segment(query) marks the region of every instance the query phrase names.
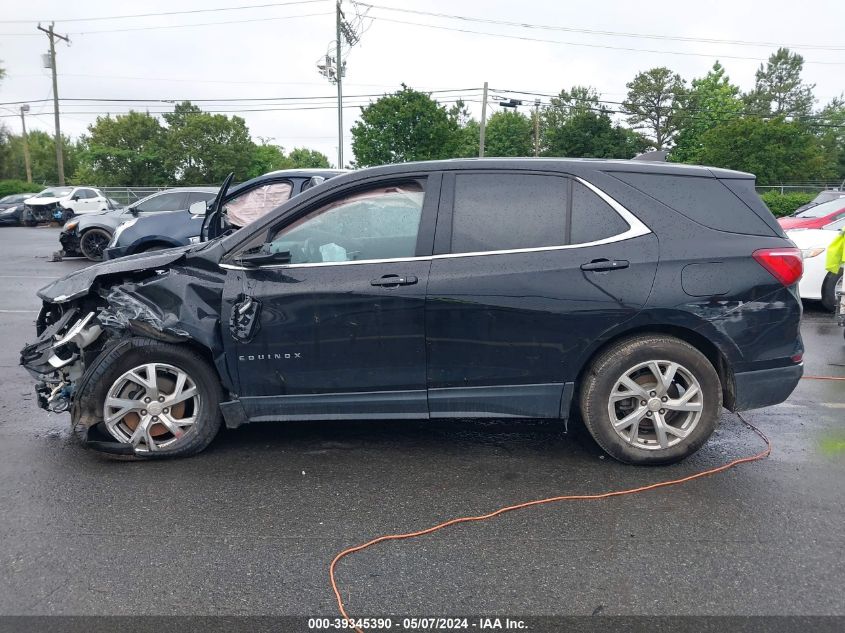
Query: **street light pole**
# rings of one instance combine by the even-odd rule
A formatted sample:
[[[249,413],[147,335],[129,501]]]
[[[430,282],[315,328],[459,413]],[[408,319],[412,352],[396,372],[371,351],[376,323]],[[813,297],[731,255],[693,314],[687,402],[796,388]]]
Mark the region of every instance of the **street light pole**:
[[[48,28],[44,28],[39,24],[37,28],[43,32],[48,36],[50,48],[49,47],[50,63],[52,74],[52,81],[54,108],[55,140],[57,166],[59,185],[65,185],[65,176],[64,172],[62,140],[60,125],[59,103],[57,83],[56,55],[55,50],[55,39],[57,38],[69,43],[69,37],[54,33],[54,22]]]
[[[25,104],[20,106],[20,112],[22,127],[22,136],[25,164],[27,183],[32,183],[32,178],[31,161],[25,119],[25,113],[29,111],[31,107],[27,104]]]

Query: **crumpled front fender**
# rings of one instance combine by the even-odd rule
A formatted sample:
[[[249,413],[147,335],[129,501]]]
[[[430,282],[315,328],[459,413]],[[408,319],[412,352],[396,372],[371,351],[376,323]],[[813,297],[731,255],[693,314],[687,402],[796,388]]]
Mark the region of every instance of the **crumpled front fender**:
[[[183,258],[190,247],[155,252],[149,254],[145,253],[99,263],[77,271],[42,288],[37,293],[40,298],[51,303],[65,303],[82,297],[89,293],[97,280],[105,276],[149,270],[153,271],[159,268],[165,268]]]

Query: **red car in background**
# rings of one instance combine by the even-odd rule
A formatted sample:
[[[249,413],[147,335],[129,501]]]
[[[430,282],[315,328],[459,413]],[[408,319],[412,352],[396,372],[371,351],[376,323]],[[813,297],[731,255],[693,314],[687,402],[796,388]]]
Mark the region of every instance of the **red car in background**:
[[[845,217],[845,198],[841,198],[822,203],[797,212],[790,216],[778,219],[779,223],[783,229],[796,229],[800,228],[813,229],[817,229]]]

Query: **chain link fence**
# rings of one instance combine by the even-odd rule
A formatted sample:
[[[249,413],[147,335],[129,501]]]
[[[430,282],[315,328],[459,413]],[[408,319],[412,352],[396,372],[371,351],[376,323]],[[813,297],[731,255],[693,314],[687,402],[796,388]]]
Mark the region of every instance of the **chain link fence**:
[[[796,192],[815,193],[826,190],[841,190],[845,189],[845,182],[821,181],[809,181],[805,182],[787,183],[772,185],[756,185],[757,192],[761,194],[771,191],[778,191],[782,194]]]
[[[106,197],[113,200],[120,205],[126,206],[134,203],[154,193],[168,189],[173,187],[165,186],[151,186],[149,187],[97,187]],[[182,187],[188,185],[179,185]]]

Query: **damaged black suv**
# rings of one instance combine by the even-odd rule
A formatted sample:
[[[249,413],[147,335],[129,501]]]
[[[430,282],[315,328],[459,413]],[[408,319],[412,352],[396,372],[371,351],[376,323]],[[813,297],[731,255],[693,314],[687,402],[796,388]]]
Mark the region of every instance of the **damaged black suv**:
[[[248,422],[297,420],[509,417],[566,419],[578,412],[597,443],[612,456],[627,463],[656,464],[678,461],[699,449],[713,432],[723,406],[736,411],[770,405],[786,400],[802,375],[801,304],[795,287],[803,269],[800,254],[756,195],[753,175],[703,167],[621,161],[542,159],[450,160],[380,167],[343,175],[313,188],[249,226],[206,243],[106,262],[74,273],[40,290],[44,305],[37,322],[38,340],[22,350],[22,363],[36,379],[40,406],[69,414],[87,444],[102,451],[147,457],[188,455],[206,448],[223,424],[232,429]]]

